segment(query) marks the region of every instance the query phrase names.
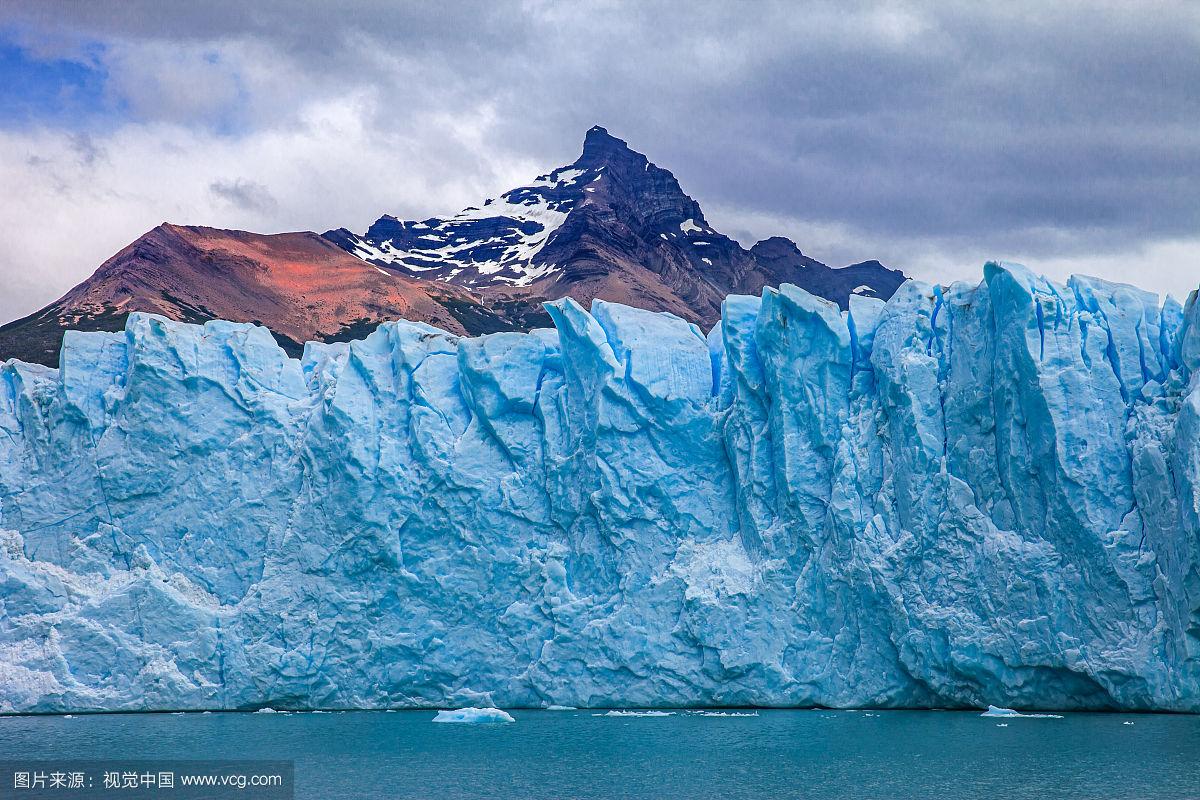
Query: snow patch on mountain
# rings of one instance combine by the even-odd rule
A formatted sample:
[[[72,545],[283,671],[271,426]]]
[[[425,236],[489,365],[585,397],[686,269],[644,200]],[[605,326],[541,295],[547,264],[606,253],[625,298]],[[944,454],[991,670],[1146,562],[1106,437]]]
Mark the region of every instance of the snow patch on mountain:
[[[563,167],[477,207],[471,207],[448,219],[430,219],[420,223],[402,223],[392,218],[384,218],[395,224],[385,227],[377,223],[373,230],[384,231],[382,236],[348,234],[340,244],[356,256],[379,266],[426,277],[447,278],[465,286],[492,285],[527,286],[537,279],[554,272],[554,265],[538,264],[536,258],[582,197],[582,184],[599,179],[601,170]]]

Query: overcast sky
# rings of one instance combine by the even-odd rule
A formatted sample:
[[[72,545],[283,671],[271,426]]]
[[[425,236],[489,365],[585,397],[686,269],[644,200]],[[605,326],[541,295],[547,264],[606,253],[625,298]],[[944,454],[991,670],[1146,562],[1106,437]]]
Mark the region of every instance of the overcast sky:
[[[131,240],[163,220],[271,232],[344,226],[361,231],[383,212],[418,218],[455,212],[577,158],[585,129],[600,123],[676,175],[716,228],[748,244],[769,235],[787,235],[807,253],[835,266],[872,257],[926,280],[978,279],[986,258],[1016,259],[1056,279],[1080,271],[1183,296],[1200,281],[1200,3],[616,3],[491,2],[287,4],[255,0],[73,2],[0,0],[0,322],[22,316],[57,298]]]

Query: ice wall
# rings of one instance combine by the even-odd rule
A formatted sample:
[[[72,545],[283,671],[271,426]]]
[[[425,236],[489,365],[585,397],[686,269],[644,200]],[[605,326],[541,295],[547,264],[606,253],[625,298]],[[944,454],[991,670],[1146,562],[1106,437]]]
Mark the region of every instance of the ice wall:
[[[264,328],[215,321],[198,327],[135,313],[123,334],[68,333],[59,371],[9,361],[0,373],[0,710],[158,709],[574,705],[983,706],[1200,710],[1198,535],[1200,531],[1200,309],[1085,277],[1058,286],[1013,265],[987,265],[983,284],[933,287],[910,281],[887,303],[854,297],[849,314],[792,286],[725,301],[723,320],[708,336],[677,318],[597,301],[589,313],[569,299],[550,305],[556,329],[460,339],[422,324],[390,323],[352,344],[309,344],[301,361],[288,359]]]

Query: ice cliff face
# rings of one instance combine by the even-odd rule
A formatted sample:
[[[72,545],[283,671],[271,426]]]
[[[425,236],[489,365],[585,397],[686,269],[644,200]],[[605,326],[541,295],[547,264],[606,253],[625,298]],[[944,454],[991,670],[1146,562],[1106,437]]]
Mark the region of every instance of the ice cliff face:
[[[302,361],[288,359],[262,327],[216,322],[199,327],[133,314],[123,334],[67,334],[60,371],[10,362],[0,370],[0,589],[0,708],[21,711],[182,708],[738,704],[922,707],[936,705],[1199,710],[1200,309],[1083,277],[1059,287],[1014,266],[988,265],[980,286],[907,284],[887,303],[854,297],[848,314],[791,286],[726,300],[722,322],[708,336],[676,318],[596,301],[589,313],[569,299],[550,306],[556,329],[460,339],[422,324],[390,323],[350,345],[308,345]]]

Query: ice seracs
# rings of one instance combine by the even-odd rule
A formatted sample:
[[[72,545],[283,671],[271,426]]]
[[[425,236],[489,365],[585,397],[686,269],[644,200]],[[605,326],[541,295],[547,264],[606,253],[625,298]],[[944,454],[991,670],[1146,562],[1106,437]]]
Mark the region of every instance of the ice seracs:
[[[888,301],[853,295],[847,311],[790,285],[725,300],[721,322],[707,333],[679,318],[605,303],[552,302],[553,329],[467,338],[408,322],[388,323],[358,342],[308,345],[301,360],[288,358],[264,328],[217,321],[198,327],[134,313],[122,333],[68,333],[59,371],[10,361],[0,368],[0,570],[0,706],[3,711],[490,707],[686,707],[981,708],[997,699],[1018,708],[1200,711],[1195,623],[1200,605],[1200,310],[1124,286],[1080,277],[1058,285],[1015,265],[989,264],[981,284],[906,284]]]

